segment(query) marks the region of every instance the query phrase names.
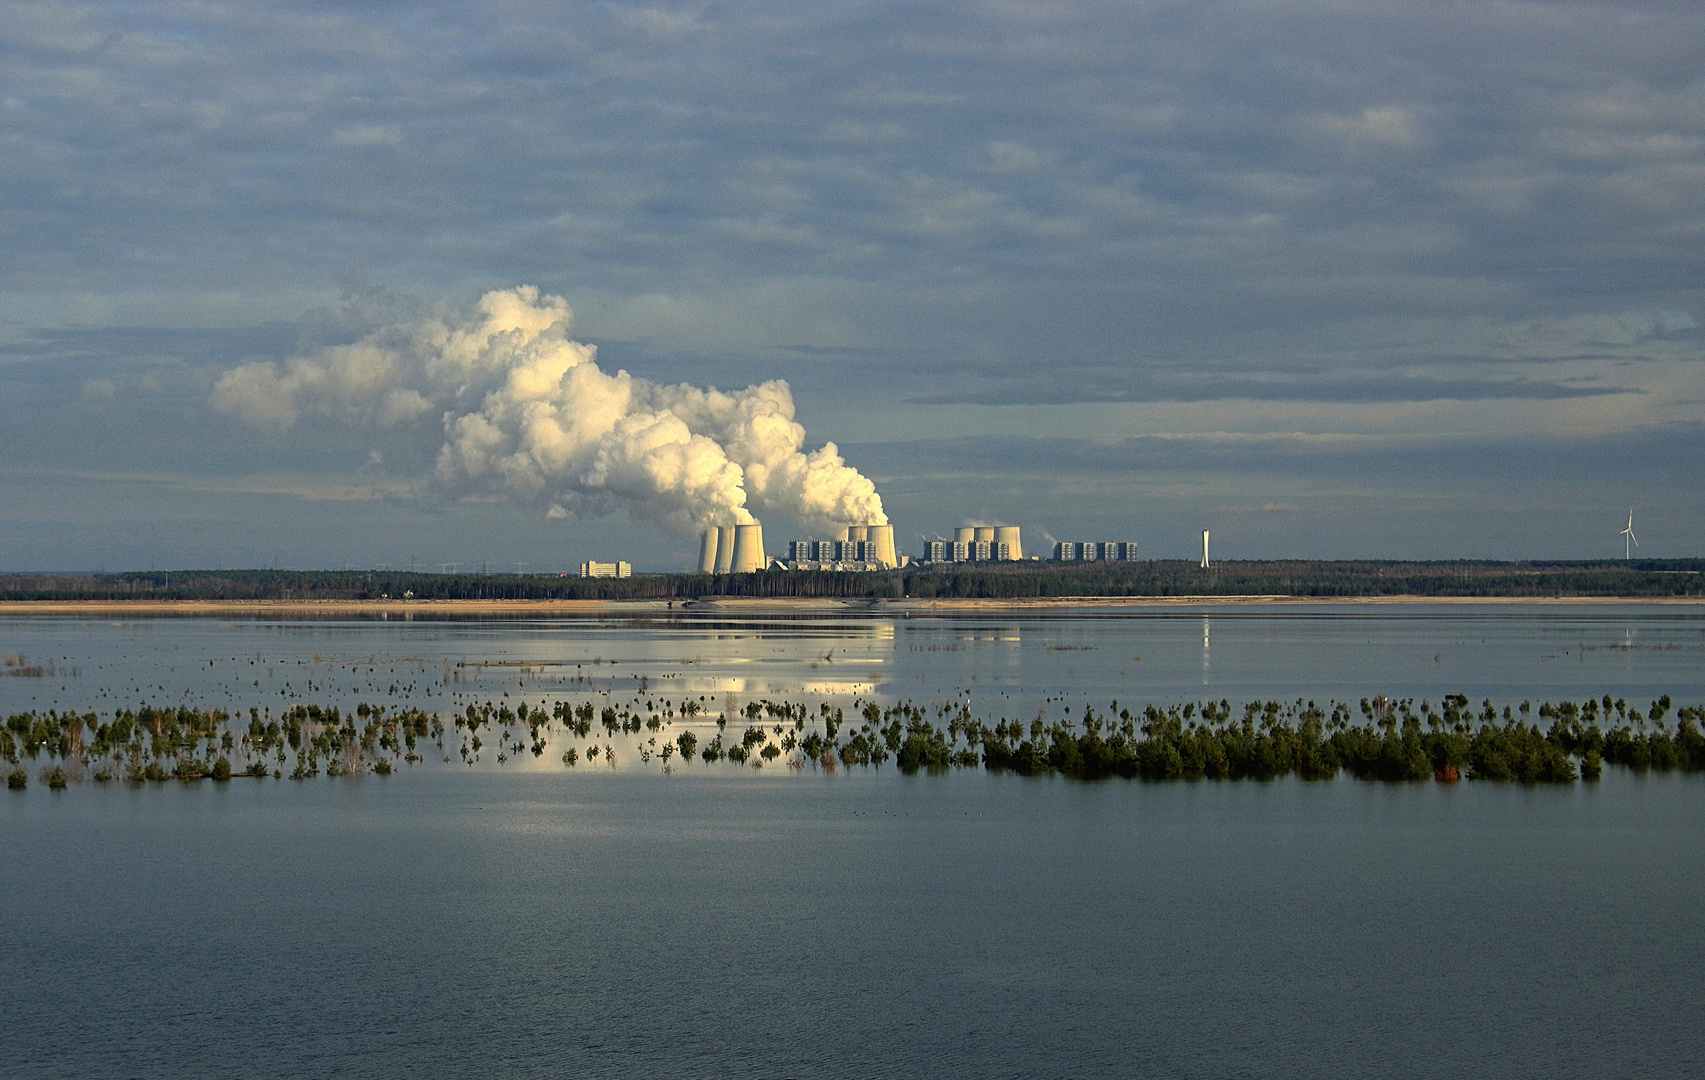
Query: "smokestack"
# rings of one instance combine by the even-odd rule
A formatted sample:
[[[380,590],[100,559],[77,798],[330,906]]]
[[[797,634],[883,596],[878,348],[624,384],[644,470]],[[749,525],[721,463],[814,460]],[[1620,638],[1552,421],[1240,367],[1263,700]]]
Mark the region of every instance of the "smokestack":
[[[974,536],[973,538],[975,542],[986,542],[993,543],[996,538],[996,532],[994,527],[986,526],[978,526],[974,528]]]
[[[976,530],[972,527],[956,527],[954,533],[954,543],[960,543],[971,544],[976,540]]]
[[[893,568],[899,566],[894,537],[893,525],[871,525],[867,527],[868,540],[875,546],[874,560],[885,568]]]
[[[734,551],[736,530],[732,525],[718,529],[718,543],[716,556],[715,573],[724,574],[731,572]]]
[[[701,547],[698,566],[699,572],[708,574],[716,571],[717,558],[719,543],[719,530],[715,527],[710,527],[703,532],[701,539]]]
[[[1023,558],[1019,527],[1011,526],[1001,526],[994,529],[994,539],[997,544],[1008,544],[1008,559],[1013,560],[1019,560]]]
[[[847,528],[847,534],[845,539],[849,541],[866,541],[870,539],[869,534],[869,527],[864,525],[854,525]]]
[[[735,573],[748,573],[763,569],[766,562],[760,523],[738,525],[732,530],[735,534],[732,548],[731,571]]]
[[[1209,551],[1210,530],[1203,530],[1202,537],[1202,556],[1200,566],[1208,569],[1211,565]]]

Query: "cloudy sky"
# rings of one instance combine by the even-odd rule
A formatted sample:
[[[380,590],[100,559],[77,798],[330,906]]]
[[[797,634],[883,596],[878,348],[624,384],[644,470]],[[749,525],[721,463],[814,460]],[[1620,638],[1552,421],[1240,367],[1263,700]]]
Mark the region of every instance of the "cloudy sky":
[[[969,519],[1020,524],[1032,549],[1048,538],[1137,540],[1153,556],[1188,556],[1206,526],[1224,557],[1598,557],[1618,553],[1629,507],[1646,555],[1698,555],[1705,522],[1705,7],[1692,0],[1605,3],[1285,2],[505,3],[52,3],[0,4],[0,569],[484,564],[552,568],[599,556],[664,569],[690,560],[691,542],[620,501],[553,515],[550,501],[444,482],[442,415],[399,425],[329,407],[281,425],[221,402],[219,380],[247,364],[287,373],[347,345],[468,318],[484,293],[531,285],[573,307],[572,331],[608,373],[729,390],[786,379],[810,450],[828,441],[875,483],[905,549]],[[797,527],[766,517],[772,550]]]

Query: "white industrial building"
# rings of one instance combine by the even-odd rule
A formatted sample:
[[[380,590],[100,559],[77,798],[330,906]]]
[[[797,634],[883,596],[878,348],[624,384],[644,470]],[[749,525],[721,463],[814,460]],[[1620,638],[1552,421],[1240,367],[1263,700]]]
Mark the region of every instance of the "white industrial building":
[[[1088,542],[1064,541],[1055,543],[1053,559],[1060,562],[1138,561],[1138,545],[1134,542]]]
[[[925,542],[922,561],[932,563],[950,563],[1004,561],[1018,561],[1024,558],[1019,526],[964,526],[956,529],[953,541],[939,539]]]
[[[580,564],[580,578],[627,578],[632,576],[632,564],[626,561],[610,562],[587,561]]]
[[[791,540],[787,555],[781,564],[789,569],[803,570],[875,571],[896,568],[910,561],[897,554],[892,524],[849,526],[830,539]]]
[[[786,557],[772,560],[764,551],[761,524],[752,524],[707,529],[702,535],[698,572],[719,574],[756,572],[774,565],[797,570],[848,570],[871,571],[897,568],[909,561],[897,555],[892,525],[885,524],[842,526],[830,539],[791,540]]]
[[[702,536],[698,568],[701,573],[745,573],[766,569],[769,560],[763,549],[762,525],[755,523],[707,529]]]

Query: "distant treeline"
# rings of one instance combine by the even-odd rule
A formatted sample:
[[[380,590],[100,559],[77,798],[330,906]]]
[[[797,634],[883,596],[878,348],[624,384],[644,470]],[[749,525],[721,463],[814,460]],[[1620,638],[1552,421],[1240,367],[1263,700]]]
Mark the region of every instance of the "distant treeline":
[[[1028,598],[1088,596],[1189,596],[1286,595],[1303,597],[1432,596],[1481,597],[1705,597],[1705,559],[1622,561],[1227,561],[1206,569],[1184,560],[1081,564],[1038,562],[969,565],[961,569],[909,568],[877,574],[772,570],[743,574],[650,574],[621,579],[482,574],[435,574],[394,571],[175,571],[168,573],[0,575],[0,600],[354,600],[691,599],[716,596],[872,599],[904,598]]]
[[[147,782],[314,777],[391,772],[423,762],[425,753],[471,765],[490,753],[500,766],[524,756],[611,765],[629,751],[670,771],[702,762],[824,770],[894,764],[907,772],[976,768],[1092,780],[1115,776],[1153,780],[1331,779],[1341,774],[1387,782],[1476,780],[1557,783],[1599,779],[1607,762],[1640,771],[1705,771],[1705,707],[1681,707],[1672,728],[1667,694],[1642,710],[1612,697],[1498,709],[1487,699],[1476,709],[1464,695],[1447,694],[1436,709],[1429,701],[1361,699],[1359,720],[1345,702],[1253,701],[1236,711],[1228,700],[1100,711],[1086,705],[1080,719],[990,720],[974,717],[968,706],[856,703],[853,717],[832,705],[754,700],[716,716],[714,734],[704,740],[687,724],[710,709],[707,697],[667,700],[643,690],[629,702],[598,695],[540,706],[494,701],[441,716],[415,708],[360,705],[350,712],[296,703],[279,715],[255,707],[246,715],[183,707],[120,709],[104,719],[96,713],[47,711],[12,714],[0,728],[0,758],[9,763],[7,786],[20,790],[30,783],[29,763],[48,758],[37,777],[53,789],[77,780]]]

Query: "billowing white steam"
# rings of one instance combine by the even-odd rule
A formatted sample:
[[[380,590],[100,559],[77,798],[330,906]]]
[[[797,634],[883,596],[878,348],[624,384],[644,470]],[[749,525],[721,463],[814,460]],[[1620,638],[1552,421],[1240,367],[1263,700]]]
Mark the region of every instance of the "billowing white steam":
[[[526,287],[486,293],[471,319],[434,319],[386,328],[353,344],[331,347],[284,363],[252,363],[229,370],[217,381],[216,406],[258,424],[287,427],[306,413],[385,427],[441,422],[445,434],[435,471],[445,485],[503,490],[550,507],[553,516],[607,511],[620,501],[636,514],[683,532],[751,522],[755,511],[789,513],[807,527],[887,521],[873,483],[844,462],[832,442],[807,454],[788,385],[779,379],[731,392],[658,384],[620,372],[608,375],[595,364],[595,348],[568,339],[572,314],[566,301]]]

